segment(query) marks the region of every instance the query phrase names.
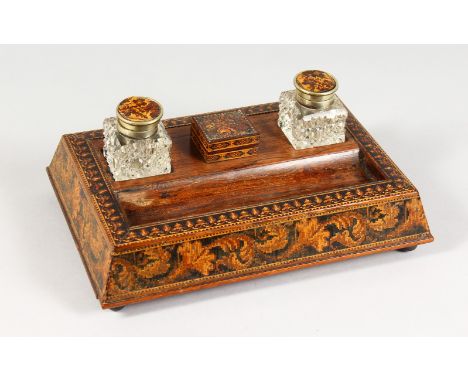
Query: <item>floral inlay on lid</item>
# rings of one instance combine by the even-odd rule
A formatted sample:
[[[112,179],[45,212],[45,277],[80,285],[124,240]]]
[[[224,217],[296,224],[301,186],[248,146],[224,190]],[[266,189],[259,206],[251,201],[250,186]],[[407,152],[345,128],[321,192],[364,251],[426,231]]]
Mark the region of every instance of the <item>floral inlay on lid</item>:
[[[335,79],[331,74],[318,70],[308,70],[299,73],[295,78],[295,84],[298,89],[307,93],[311,94],[318,94],[318,95],[335,91],[337,86],[337,83]]]
[[[160,117],[162,112],[162,108],[160,104],[150,98],[146,97],[141,97],[133,96],[125,99],[118,105],[117,110],[119,116],[131,122],[151,122]]]
[[[247,136],[256,135],[258,134],[247,118],[240,110],[208,114],[196,116],[194,118],[197,127],[200,132],[208,142],[213,142],[217,141],[234,139]]]

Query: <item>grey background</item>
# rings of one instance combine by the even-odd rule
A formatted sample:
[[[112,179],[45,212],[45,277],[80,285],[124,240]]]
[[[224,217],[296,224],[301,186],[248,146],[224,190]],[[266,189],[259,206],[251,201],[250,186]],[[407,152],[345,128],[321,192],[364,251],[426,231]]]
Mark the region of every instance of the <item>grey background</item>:
[[[1,175],[0,180],[1,220],[0,281],[2,301],[0,313],[0,335],[291,335],[295,336],[376,335],[468,335],[468,307],[467,138],[468,47],[462,46],[269,46],[0,46]],[[165,108],[165,118],[260,103],[275,101],[282,90],[291,89],[293,75],[304,68],[322,68],[334,74],[339,80],[341,98],[419,189],[435,241],[409,254],[394,252],[327,265],[131,306],[118,313],[100,310],[45,171],[62,134],[100,128],[103,118],[113,115],[117,102],[129,95],[148,95],[160,100]]]

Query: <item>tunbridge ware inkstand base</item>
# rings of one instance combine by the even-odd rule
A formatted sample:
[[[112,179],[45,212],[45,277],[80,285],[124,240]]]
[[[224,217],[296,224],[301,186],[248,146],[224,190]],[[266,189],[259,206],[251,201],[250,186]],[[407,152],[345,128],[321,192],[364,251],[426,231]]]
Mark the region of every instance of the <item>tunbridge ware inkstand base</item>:
[[[103,152],[104,142],[103,129],[64,135],[47,170],[59,201],[96,294],[103,308],[117,309],[128,304],[341,260],[397,249],[405,251],[432,240],[419,195],[416,189],[351,113],[347,110],[343,142],[296,150],[278,125],[279,103],[270,103],[221,112],[236,117],[224,127],[233,130],[240,121],[260,139],[255,149],[255,155],[207,163],[192,142],[193,125],[205,121],[202,115],[162,120],[162,126],[172,144],[170,151],[172,166],[169,172],[143,178],[115,181]]]

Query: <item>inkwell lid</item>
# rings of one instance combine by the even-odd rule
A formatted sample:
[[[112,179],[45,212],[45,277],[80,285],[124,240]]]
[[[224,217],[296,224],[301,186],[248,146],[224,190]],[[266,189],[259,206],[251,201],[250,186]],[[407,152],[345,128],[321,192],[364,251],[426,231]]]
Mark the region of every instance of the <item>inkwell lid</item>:
[[[294,79],[294,83],[296,90],[296,100],[302,105],[309,108],[323,109],[329,106],[333,100],[334,94],[338,88],[338,83],[334,76],[326,72],[319,70],[306,70],[297,74]]]
[[[125,136],[135,139],[143,139],[152,136],[156,131],[163,114],[163,109],[160,103],[148,97],[131,96],[121,101],[117,107],[117,111],[118,131]]]

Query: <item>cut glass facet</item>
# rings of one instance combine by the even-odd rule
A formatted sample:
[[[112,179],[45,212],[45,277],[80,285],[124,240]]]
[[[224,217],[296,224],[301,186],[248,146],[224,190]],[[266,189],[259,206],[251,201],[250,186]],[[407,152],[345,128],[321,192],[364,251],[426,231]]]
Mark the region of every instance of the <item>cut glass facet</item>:
[[[114,117],[104,119],[103,125],[104,133],[104,156],[105,156],[115,180],[117,181],[140,178],[164,174],[171,172],[171,163],[170,152],[172,145],[172,141],[161,122],[158,126],[158,130],[153,137],[145,139],[139,139],[125,138],[126,143],[122,144],[119,139],[119,135],[117,129],[117,119]]]
[[[306,108],[297,102],[295,96],[295,90],[281,92],[279,103],[279,115],[278,124],[288,139],[295,149],[302,149],[344,142],[345,140],[345,131],[346,119],[348,114],[347,110],[335,94],[333,101],[327,108],[322,110]]]

